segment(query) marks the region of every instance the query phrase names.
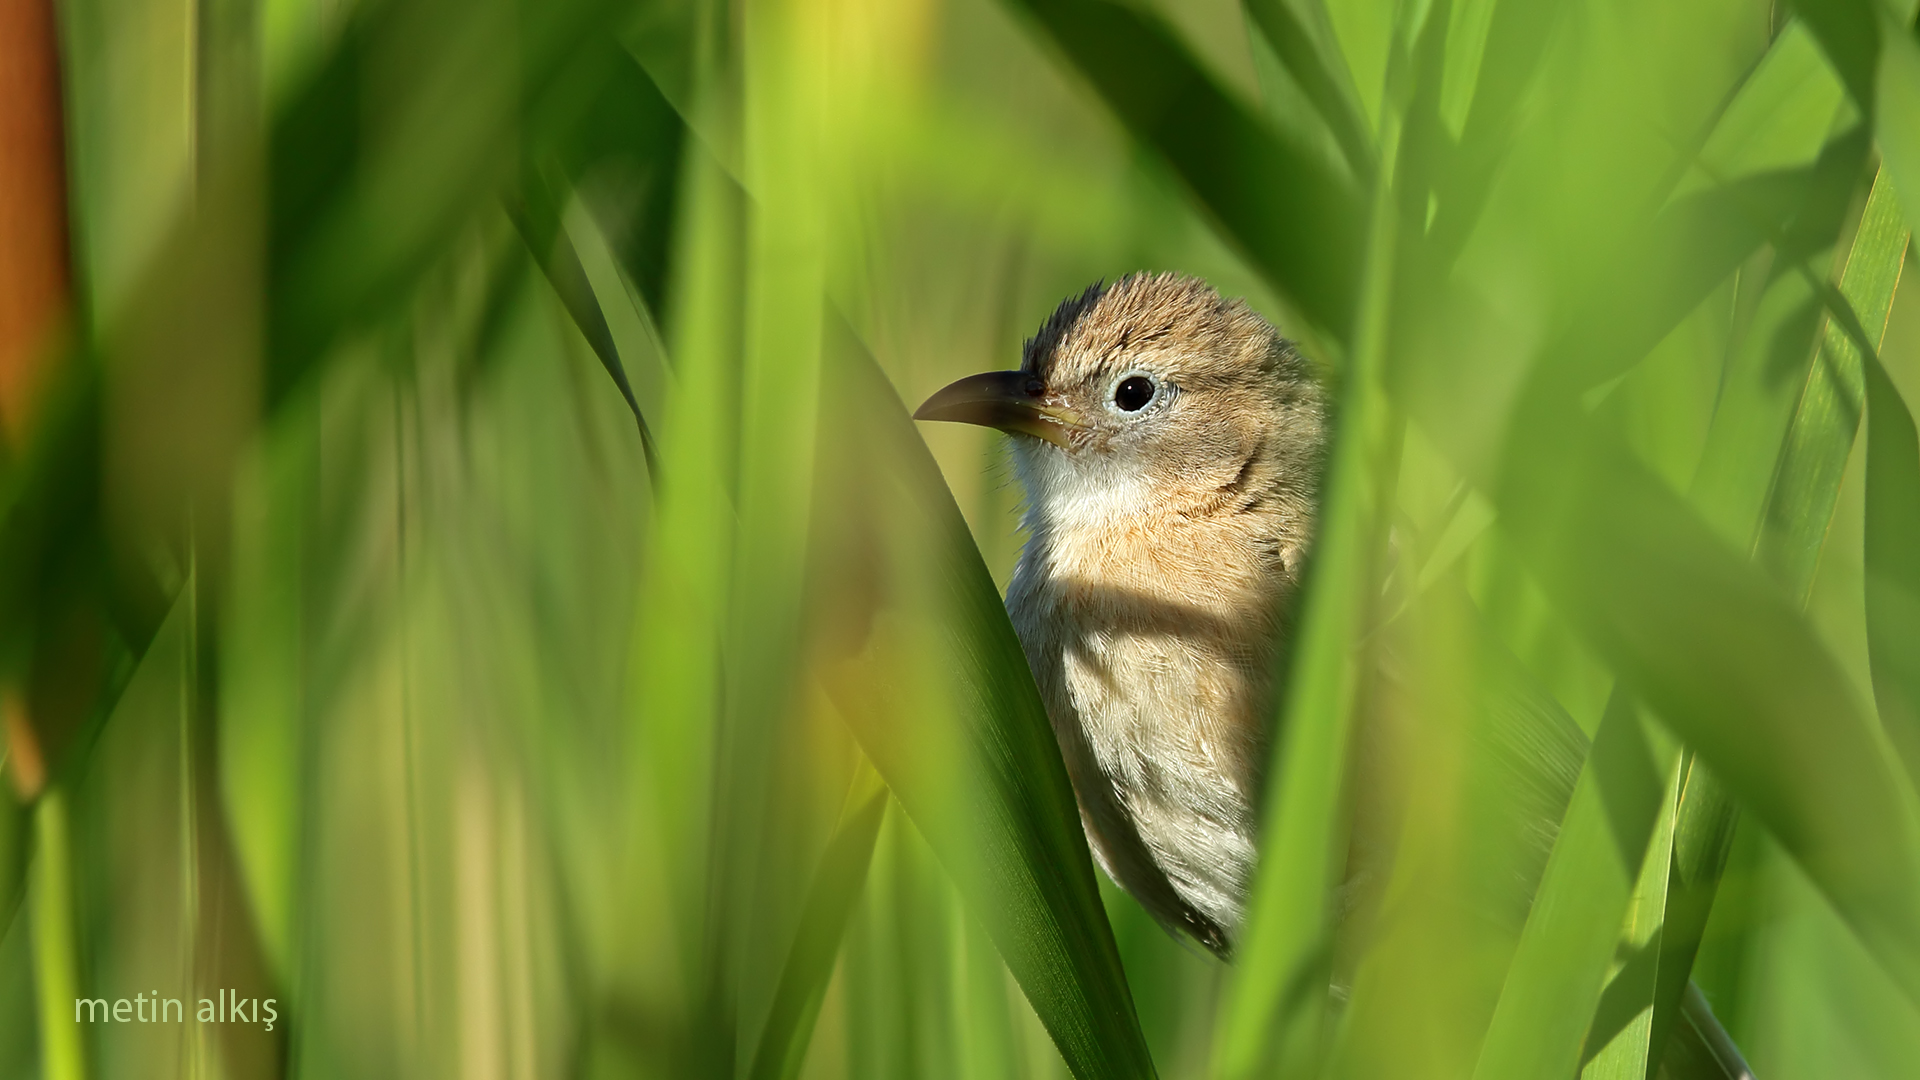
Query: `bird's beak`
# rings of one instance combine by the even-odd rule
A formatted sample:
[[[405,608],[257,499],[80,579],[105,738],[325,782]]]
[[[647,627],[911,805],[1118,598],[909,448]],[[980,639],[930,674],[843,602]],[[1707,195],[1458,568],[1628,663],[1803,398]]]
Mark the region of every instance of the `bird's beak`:
[[[914,414],[915,419],[968,423],[1036,436],[1063,448],[1071,448],[1073,435],[1089,426],[1082,415],[1050,398],[1039,378],[1025,371],[1001,371],[972,375],[952,383],[929,398]]]

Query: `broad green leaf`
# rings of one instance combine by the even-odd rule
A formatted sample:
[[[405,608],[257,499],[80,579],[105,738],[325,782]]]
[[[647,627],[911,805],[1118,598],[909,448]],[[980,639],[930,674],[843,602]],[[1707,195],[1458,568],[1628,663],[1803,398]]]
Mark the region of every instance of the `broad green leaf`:
[[[1839,670],[1807,626],[1756,572],[1743,566],[1669,491],[1578,415],[1529,393],[1509,412],[1516,424],[1503,480],[1489,481],[1504,531],[1514,536],[1546,592],[1666,723],[1684,738],[1782,841],[1909,991],[1920,990],[1913,896],[1920,885],[1920,859],[1911,793],[1893,769],[1883,738],[1866,720]],[[1411,336],[1422,345],[1420,366],[1398,365],[1390,386],[1470,477],[1488,467],[1483,426],[1463,423],[1509,395],[1484,364],[1446,364],[1453,350],[1488,338],[1486,310],[1457,292],[1423,316],[1435,330]],[[1446,370],[1444,382],[1426,373]]]
[[[1672,889],[1667,888],[1666,855],[1656,858],[1663,883],[1654,901],[1642,896],[1636,907],[1657,901],[1662,932],[1650,941],[1626,942],[1647,951],[1639,969],[1645,985],[1631,992],[1637,1004],[1653,1006],[1644,1020],[1635,1020],[1635,1043],[1630,1049],[1587,1045],[1595,1065],[1617,1070],[1657,1060],[1681,997],[1731,836],[1731,808],[1722,789],[1697,761],[1689,761],[1687,797],[1680,800],[1679,820],[1673,828]],[[1806,393],[1778,453],[1780,464],[1761,533],[1757,558],[1774,565],[1794,596],[1805,597],[1838,490],[1839,474],[1853,438],[1853,422],[1841,422],[1832,408],[1810,400],[1812,388]],[[1843,288],[1883,315],[1892,295],[1884,272],[1890,241],[1896,262],[1905,237],[1887,232],[1884,189],[1878,202],[1870,200],[1843,278]],[[1823,339],[1824,362],[1811,365],[1809,378],[1817,380],[1848,364],[1847,346],[1837,330]],[[1596,1031],[1613,1031],[1618,1017],[1609,1018],[1608,999],[1627,991],[1616,975],[1595,1017]],[[1766,532],[1763,526],[1774,520],[1808,538],[1798,543],[1784,540],[1785,531]],[[1721,425],[1713,433],[1720,441],[1740,439],[1739,429]]]
[[[1772,236],[1783,234],[1801,213],[1817,187],[1814,169],[1756,175],[1679,199],[1626,238],[1590,294],[1598,298],[1545,347],[1571,385],[1590,386],[1612,379],[1637,362],[1716,286]]]
[[[883,375],[849,332],[837,329],[829,354],[820,425],[822,491],[815,524],[814,644],[824,684],[868,755],[987,931],[1068,1065],[1077,1077],[1148,1077],[1155,1075],[1097,888],[1072,789],[1030,671],[996,589],[934,462]]]
[[[1550,430],[1534,427],[1524,442],[1541,450],[1509,473],[1497,502],[1548,590],[1668,724],[1694,747],[1789,848],[1911,993],[1920,993],[1920,943],[1912,899],[1920,885],[1920,851],[1911,792],[1894,772],[1881,734],[1862,716],[1842,675],[1817,639],[1780,596],[1715,542],[1677,500],[1588,432],[1573,461],[1546,450],[1578,421],[1561,415]]]

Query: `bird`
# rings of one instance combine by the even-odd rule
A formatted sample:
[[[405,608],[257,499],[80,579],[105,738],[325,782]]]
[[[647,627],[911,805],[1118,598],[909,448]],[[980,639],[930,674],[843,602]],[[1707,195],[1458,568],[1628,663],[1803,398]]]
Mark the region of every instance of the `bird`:
[[[1005,602],[1061,750],[1090,849],[1101,869],[1160,923],[1228,960],[1243,921],[1257,856],[1257,826],[1278,701],[1277,669],[1288,638],[1311,543],[1328,441],[1327,393],[1309,358],[1246,304],[1189,275],[1140,272],[1066,298],[1024,344],[1020,369],[970,375],[934,393],[915,413],[916,419],[983,425],[1009,433],[1013,470],[1024,491],[1023,544]]]

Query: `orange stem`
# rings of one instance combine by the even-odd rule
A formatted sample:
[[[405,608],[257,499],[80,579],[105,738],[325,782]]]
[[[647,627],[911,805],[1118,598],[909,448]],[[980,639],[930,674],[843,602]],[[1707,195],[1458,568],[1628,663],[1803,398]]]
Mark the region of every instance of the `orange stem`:
[[[67,308],[70,287],[63,115],[57,30],[52,0],[0,0],[0,437],[20,447],[35,395],[45,381],[50,361],[50,338]]]

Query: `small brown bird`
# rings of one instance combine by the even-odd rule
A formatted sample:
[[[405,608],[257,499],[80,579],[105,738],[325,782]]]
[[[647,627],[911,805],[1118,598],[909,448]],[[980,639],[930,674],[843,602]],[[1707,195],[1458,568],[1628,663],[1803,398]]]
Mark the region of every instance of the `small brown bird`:
[[[1026,491],[1025,543],[1006,601],[1064,755],[1091,848],[1105,872],[1166,926],[1183,929],[1222,957],[1228,955],[1241,921],[1254,868],[1256,821],[1275,705],[1274,668],[1311,536],[1327,438],[1325,396],[1308,362],[1262,318],[1193,277],[1136,274],[1065,300],[1026,345],[1020,370],[972,375],[935,393],[915,417],[987,425],[1012,434],[1016,471]]]

